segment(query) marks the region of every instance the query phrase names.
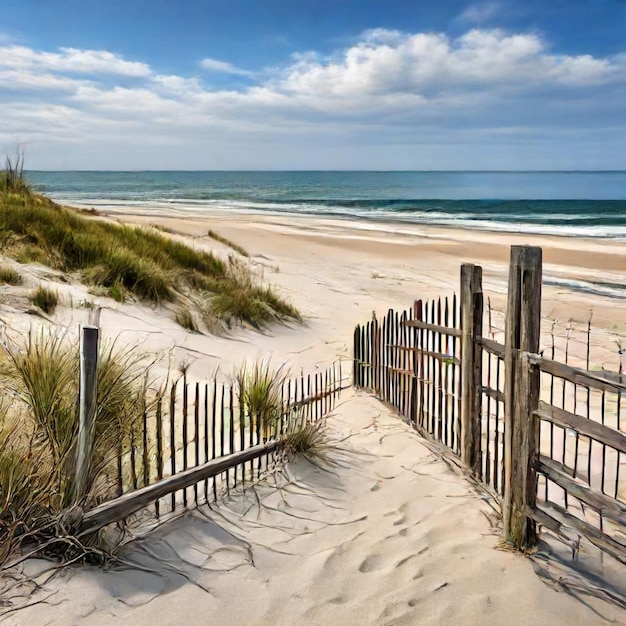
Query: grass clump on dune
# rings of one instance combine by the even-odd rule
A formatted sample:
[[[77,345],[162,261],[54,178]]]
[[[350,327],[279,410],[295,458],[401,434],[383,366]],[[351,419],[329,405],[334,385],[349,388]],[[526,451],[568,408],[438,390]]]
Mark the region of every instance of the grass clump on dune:
[[[191,311],[186,307],[180,306],[176,313],[175,319],[176,323],[187,330],[193,332],[197,332],[198,328]]]
[[[229,327],[233,321],[244,321],[257,329],[283,319],[301,320],[300,314],[296,308],[283,300],[269,287],[256,283],[248,268],[240,262],[231,257],[227,274],[221,284],[217,286],[215,295],[209,299],[204,311],[206,318],[224,321]]]
[[[22,178],[22,160],[15,167],[9,159],[6,171],[0,181],[0,243],[5,253],[23,263],[35,262],[44,264],[64,272],[78,272],[85,282],[106,290],[111,297],[121,300],[131,297],[151,303],[179,302],[194,293],[194,301],[201,302],[202,315],[210,320],[209,328],[230,325],[235,319],[259,328],[276,321],[301,319],[296,309],[284,301],[268,287],[263,286],[247,266],[227,262],[211,253],[193,248],[154,228],[141,228],[117,224],[58,205],[45,197],[32,193]]]
[[[20,273],[10,267],[6,267],[2,266],[0,269],[0,284],[6,284],[15,286],[23,283],[23,279]]]
[[[59,300],[58,292],[49,288],[42,286],[40,286],[32,292],[29,296],[31,303],[43,310],[45,313],[50,314],[54,313],[58,304]]]
[[[234,385],[237,390],[240,409],[251,429],[257,431],[266,439],[276,435],[284,411],[283,394],[283,389],[288,373],[283,366],[273,367],[269,359],[258,360],[252,365],[244,364],[234,372],[233,379]]]
[[[219,242],[231,248],[244,257],[249,257],[249,253],[240,245],[230,240],[213,230],[208,230],[208,236],[214,240]]]
[[[23,345],[0,348],[0,385],[12,396],[12,402],[0,406],[0,564],[17,552],[25,538],[48,542],[56,531],[54,525],[62,511],[72,504],[92,506],[117,494],[117,450],[120,445],[132,441],[139,446],[137,438],[146,405],[146,391],[143,381],[145,369],[140,367],[138,358],[104,343],[100,346],[97,385],[97,401],[92,461],[84,501],[77,502],[74,491],[75,463],[78,434],[77,403],[79,380],[78,346],[65,335],[42,332],[31,333]],[[74,556],[63,551],[77,549],[71,542],[59,542],[55,556]]]

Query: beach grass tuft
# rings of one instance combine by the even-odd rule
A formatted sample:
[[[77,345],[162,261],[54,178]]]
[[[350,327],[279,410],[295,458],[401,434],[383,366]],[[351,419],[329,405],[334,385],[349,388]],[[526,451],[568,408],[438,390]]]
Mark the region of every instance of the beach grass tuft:
[[[251,429],[260,431],[265,439],[275,435],[279,423],[284,411],[283,400],[283,387],[288,375],[285,365],[274,366],[268,358],[256,360],[252,365],[245,363],[235,371],[232,377],[238,396],[239,405]]]
[[[229,247],[235,251],[239,254],[244,257],[249,257],[249,253],[240,245],[230,240],[213,230],[208,230],[208,236],[212,239]]]
[[[6,284],[10,285],[15,286],[19,285],[23,283],[23,279],[20,273],[12,268],[4,266],[0,266],[0,284]]]
[[[59,300],[58,292],[42,285],[41,285],[29,294],[29,299],[33,305],[38,307],[47,314],[53,314],[58,304]]]
[[[176,312],[175,319],[176,323],[180,325],[183,328],[192,332],[197,332],[198,328],[193,315],[191,311],[185,306],[181,305]]]
[[[307,423],[300,427],[289,432],[281,438],[281,448],[288,457],[299,455],[303,455],[309,458],[318,457],[323,457],[323,453],[327,445],[323,429],[323,422],[320,421],[315,423]]]

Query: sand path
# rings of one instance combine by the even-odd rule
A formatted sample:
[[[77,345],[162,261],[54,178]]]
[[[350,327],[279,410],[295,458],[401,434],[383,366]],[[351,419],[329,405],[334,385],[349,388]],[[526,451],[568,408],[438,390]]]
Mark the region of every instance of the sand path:
[[[53,582],[55,610],[43,610],[41,605],[25,609],[1,623],[11,626],[141,624],[161,625],[188,624],[276,625],[305,624],[422,624],[557,624],[580,625],[624,623],[625,612],[593,598],[587,606],[543,583],[525,557],[495,548],[501,539],[493,506],[472,484],[440,460],[408,426],[367,394],[348,392],[327,424],[327,437],[333,448],[327,451],[332,462],[319,467],[302,459],[287,466],[286,471],[243,493],[236,493],[212,510],[204,507],[162,527],[125,551],[124,557],[152,571],[133,569],[111,572],[80,568]]]

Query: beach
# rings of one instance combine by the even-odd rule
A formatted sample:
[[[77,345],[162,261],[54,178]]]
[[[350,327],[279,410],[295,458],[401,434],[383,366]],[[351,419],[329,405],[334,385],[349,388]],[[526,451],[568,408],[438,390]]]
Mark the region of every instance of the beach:
[[[87,567],[73,567],[48,581],[31,599],[38,604],[0,618],[5,624],[177,624],[181,623],[268,624],[504,624],[587,624],[624,623],[626,614],[619,606],[588,594],[572,568],[548,577],[536,561],[498,548],[501,538],[496,505],[469,481],[439,458],[402,420],[366,393],[347,390],[327,424],[327,437],[334,447],[332,466],[319,468],[301,459],[246,493],[235,493],[214,508],[187,514],[126,548],[125,557],[136,565],[124,571],[106,572]],[[209,380],[218,369],[224,380],[244,360],[267,355],[306,375],[340,358],[349,372],[353,326],[393,309],[408,308],[415,299],[449,295],[458,290],[459,265],[466,261],[484,266],[483,289],[493,311],[491,334],[501,333],[505,302],[509,245],[523,243],[541,245],[544,251],[543,316],[547,333],[555,320],[558,335],[584,333],[592,310],[592,366],[616,370],[620,362],[615,342],[626,334],[626,300],[588,293],[595,283],[626,283],[626,243],[393,224],[374,225],[355,220],[211,211],[199,217],[169,216],[164,210],[145,213],[128,206],[122,217],[117,210],[108,217],[128,223],[158,226],[195,247],[228,255],[232,251],[207,236],[209,228],[244,247],[257,274],[300,309],[305,323],[274,326],[263,332],[240,327],[223,336],[188,333],[176,325],[168,308],[94,299],[102,307],[100,322],[104,335],[160,356],[160,372],[186,362],[191,380]],[[89,314],[76,303],[90,296],[82,285],[58,284],[65,304],[54,319],[74,330]],[[3,322],[22,332],[34,323],[17,299],[3,308]],[[583,342],[568,345],[572,362],[585,360]],[[567,576],[576,592],[559,592],[558,577]],[[603,568],[594,555],[580,557],[590,570]],[[34,268],[30,281],[42,280],[42,270]],[[607,563],[605,575],[615,581],[615,569]],[[44,566],[35,561],[27,566],[31,571]]]

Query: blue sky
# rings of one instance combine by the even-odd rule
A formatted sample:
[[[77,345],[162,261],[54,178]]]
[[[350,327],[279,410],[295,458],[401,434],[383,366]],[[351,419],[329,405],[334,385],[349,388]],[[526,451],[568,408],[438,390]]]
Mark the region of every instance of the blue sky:
[[[22,0],[3,4],[0,19],[0,150],[13,151],[17,142],[24,146],[28,167],[35,169],[626,169],[626,2],[622,0],[490,0],[486,2],[381,0],[212,0]]]

